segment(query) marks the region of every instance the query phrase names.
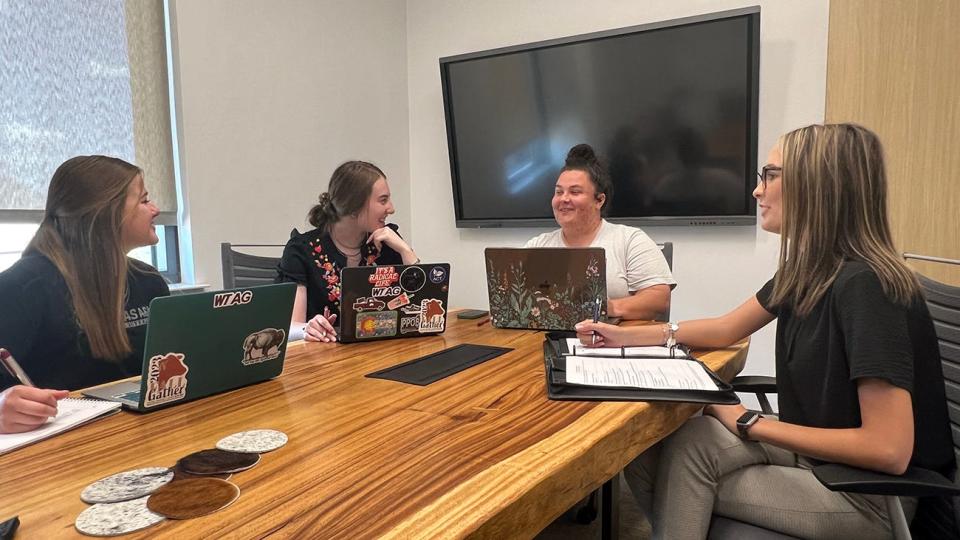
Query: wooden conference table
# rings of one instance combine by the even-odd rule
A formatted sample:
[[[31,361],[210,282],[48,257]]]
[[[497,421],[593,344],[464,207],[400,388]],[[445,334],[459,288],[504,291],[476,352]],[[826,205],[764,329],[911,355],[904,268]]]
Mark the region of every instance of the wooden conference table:
[[[169,520],[127,537],[174,538],[250,538],[268,536],[283,538],[372,537],[419,538],[473,536],[487,538],[531,537],[622,469],[632,458],[680,425],[697,407],[687,404],[555,402],[546,398],[542,354],[543,332],[499,329],[450,317],[445,335],[361,344],[294,344],[289,348],[284,373],[277,379],[145,415],[125,412],[0,457],[0,520],[19,513],[21,538],[54,538],[78,536],[72,522],[87,506],[78,496],[84,487],[102,477],[128,469],[172,465],[183,455],[213,446],[223,436],[246,429],[273,428],[289,434],[287,446],[263,456],[259,465],[232,477],[242,494],[230,507],[210,515],[183,521]],[[462,343],[474,343],[514,348],[511,352],[424,387],[363,377],[368,373]],[[742,368],[749,345],[745,342],[734,347],[696,355],[728,381]]]

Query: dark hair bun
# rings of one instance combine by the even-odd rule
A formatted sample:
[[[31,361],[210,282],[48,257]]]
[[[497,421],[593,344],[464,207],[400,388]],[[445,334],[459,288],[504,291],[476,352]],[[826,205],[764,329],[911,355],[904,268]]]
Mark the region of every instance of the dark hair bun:
[[[565,162],[565,166],[569,167],[573,167],[589,165],[598,162],[597,156],[593,148],[587,144],[581,143],[571,148],[568,153]]]

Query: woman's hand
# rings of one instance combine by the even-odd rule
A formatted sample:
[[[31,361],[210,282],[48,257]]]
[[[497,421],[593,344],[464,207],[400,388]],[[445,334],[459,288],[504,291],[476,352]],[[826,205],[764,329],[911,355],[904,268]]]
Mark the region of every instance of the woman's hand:
[[[332,342],[336,341],[337,333],[333,325],[337,318],[337,314],[331,314],[328,308],[324,307],[324,315],[317,315],[307,322],[304,328],[304,338],[306,341],[327,342]]]
[[[743,405],[709,405],[702,410],[704,415],[712,416],[722,423],[730,432],[739,437],[739,431],[736,424],[738,420],[747,410]]]
[[[413,264],[417,259],[416,255],[412,249],[390,226],[378,228],[371,233],[367,243],[371,243],[376,247],[378,251],[381,250],[381,246],[385,244],[401,255],[403,260],[404,264]]]
[[[623,328],[605,323],[595,322],[591,320],[585,320],[575,325],[577,336],[583,344],[587,346],[606,347],[620,347],[633,344],[629,342],[629,329]]]
[[[69,392],[64,390],[41,389],[22,385],[18,385],[5,390],[0,396],[0,433],[18,433],[32,430],[44,424],[48,418],[57,415],[57,401],[68,396]]]

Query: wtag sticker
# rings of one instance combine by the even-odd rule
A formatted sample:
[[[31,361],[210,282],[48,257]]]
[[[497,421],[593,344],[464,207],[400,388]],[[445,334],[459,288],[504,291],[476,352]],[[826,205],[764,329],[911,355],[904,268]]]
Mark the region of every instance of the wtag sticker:
[[[441,332],[444,330],[445,318],[445,310],[443,307],[443,301],[438,299],[425,299],[421,301],[421,309],[419,329],[420,333],[431,332]]]
[[[387,287],[372,287],[371,296],[376,297],[393,296],[397,296],[403,292],[400,286],[389,286]]]
[[[287,333],[283,329],[265,328],[265,329],[252,333],[245,338],[243,344],[243,351],[242,364],[246,366],[273,360],[279,357]]]
[[[394,336],[397,334],[397,321],[396,312],[375,312],[359,314],[356,320],[356,338],[361,339]]]
[[[233,306],[247,304],[251,302],[253,298],[253,291],[247,290],[242,291],[234,291],[215,294],[213,297],[213,307],[216,308],[232,307]]]
[[[189,368],[186,363],[184,354],[171,352],[166,354],[154,356],[149,360],[147,371],[147,389],[143,407],[150,407],[183,399],[186,395],[188,380],[187,375]]]

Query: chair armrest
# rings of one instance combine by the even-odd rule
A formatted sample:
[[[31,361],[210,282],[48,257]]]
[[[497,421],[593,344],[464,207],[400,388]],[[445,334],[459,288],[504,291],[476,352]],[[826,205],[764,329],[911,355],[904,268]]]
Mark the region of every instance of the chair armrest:
[[[934,496],[960,496],[960,488],[942,475],[931,470],[910,466],[903,475],[895,476],[838,464],[825,464],[813,468],[814,475],[822,484],[832,491],[840,491],[854,493],[919,497]]]
[[[776,378],[768,376],[737,376],[730,382],[735,392],[750,393],[763,393],[776,394]]]

